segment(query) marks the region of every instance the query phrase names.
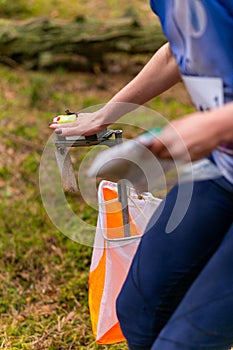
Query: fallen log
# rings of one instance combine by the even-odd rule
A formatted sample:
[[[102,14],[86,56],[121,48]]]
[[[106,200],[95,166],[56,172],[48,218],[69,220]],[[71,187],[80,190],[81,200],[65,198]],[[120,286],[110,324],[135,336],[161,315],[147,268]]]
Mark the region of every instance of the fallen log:
[[[103,22],[95,20],[87,20],[80,18],[75,21],[69,22],[56,19],[40,18],[35,18],[28,21],[17,21],[0,19],[0,62],[11,66],[18,65],[22,65],[29,69],[53,68],[63,62],[68,68],[73,67],[76,69],[86,69],[90,70],[97,66],[104,70],[106,55],[110,53],[123,53],[131,55],[138,54],[147,54],[155,52],[166,40],[158,24],[142,25],[133,18],[122,18]]]

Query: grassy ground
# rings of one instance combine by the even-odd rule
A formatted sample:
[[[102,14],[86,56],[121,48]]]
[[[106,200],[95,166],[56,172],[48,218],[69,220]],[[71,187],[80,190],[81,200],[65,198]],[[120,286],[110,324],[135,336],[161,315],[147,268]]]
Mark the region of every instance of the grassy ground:
[[[122,344],[108,347],[96,345],[92,334],[87,301],[88,283],[88,274],[92,252],[90,248],[72,241],[56,229],[50,221],[43,207],[38,184],[38,170],[44,146],[51,132],[48,127],[51,117],[62,112],[68,107],[75,110],[104,102],[131,78],[125,65],[125,71],[118,70],[118,74],[108,73],[89,74],[60,71],[52,72],[33,72],[21,70],[13,70],[0,66],[0,209],[0,349],[36,349],[40,350],[83,349],[126,349],[126,345]],[[148,10],[148,5],[141,0],[123,1],[89,1],[70,2],[64,0],[47,1],[43,0],[33,1],[20,0],[16,2],[0,0],[0,13],[5,16],[13,16],[17,18],[24,18],[29,16],[42,15],[57,17],[72,18],[78,15],[98,15],[101,19],[109,16],[116,17],[123,14],[129,8],[136,8],[138,15],[148,19],[152,18]],[[192,110],[189,100],[182,86],[177,86],[153,101],[148,105],[168,118],[180,116]],[[79,205],[77,198],[69,198],[84,221],[93,223],[96,219],[97,213],[92,211],[85,204]]]

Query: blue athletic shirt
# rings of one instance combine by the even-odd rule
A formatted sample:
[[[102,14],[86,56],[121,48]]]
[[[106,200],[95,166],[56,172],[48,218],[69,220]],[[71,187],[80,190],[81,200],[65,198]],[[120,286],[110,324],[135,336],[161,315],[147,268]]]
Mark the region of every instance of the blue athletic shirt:
[[[187,76],[195,76],[221,78],[223,83],[224,103],[233,101],[233,0],[150,0],[152,10],[157,14],[160,19],[163,30],[169,42],[174,55],[176,59],[182,75]],[[229,181],[233,184],[233,142],[232,142],[213,152],[213,156],[217,164]]]

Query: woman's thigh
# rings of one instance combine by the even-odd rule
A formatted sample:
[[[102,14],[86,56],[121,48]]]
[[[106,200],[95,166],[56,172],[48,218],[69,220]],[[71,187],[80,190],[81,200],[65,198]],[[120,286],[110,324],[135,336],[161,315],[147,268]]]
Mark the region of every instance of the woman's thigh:
[[[178,187],[174,187],[167,197],[161,213],[157,211],[158,218],[153,226],[149,225],[149,229],[143,237],[136,254],[127,278],[117,301],[117,310],[122,330],[129,342],[140,345],[151,344],[164,326],[194,280],[220,244],[232,221],[233,211],[233,195],[211,181],[195,182],[191,202],[183,219],[173,232],[166,234],[166,228],[167,222],[172,212],[177,199]],[[182,192],[185,200],[185,184]]]
[[[216,350],[228,350],[233,344],[233,223],[221,245],[192,285],[167,325],[166,325],[153,345],[152,350],[186,350],[190,349],[201,350],[211,349]]]

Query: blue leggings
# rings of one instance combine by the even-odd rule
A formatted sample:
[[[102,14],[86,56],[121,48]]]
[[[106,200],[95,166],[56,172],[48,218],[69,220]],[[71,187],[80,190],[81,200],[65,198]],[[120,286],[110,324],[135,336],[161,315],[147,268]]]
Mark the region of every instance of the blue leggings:
[[[122,330],[128,342],[130,350],[202,350],[206,349],[217,350],[229,349],[233,342],[233,185],[223,178],[215,181],[202,181],[194,183],[192,199],[187,212],[182,221],[171,234],[165,233],[167,220],[170,216],[177,197],[178,187],[174,187],[167,196],[163,206],[156,213],[158,218],[155,224],[148,229],[141,241],[130,270],[117,301],[117,312]],[[181,184],[184,188],[183,197],[185,201],[185,184]]]

